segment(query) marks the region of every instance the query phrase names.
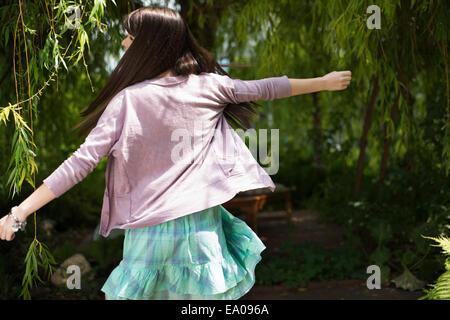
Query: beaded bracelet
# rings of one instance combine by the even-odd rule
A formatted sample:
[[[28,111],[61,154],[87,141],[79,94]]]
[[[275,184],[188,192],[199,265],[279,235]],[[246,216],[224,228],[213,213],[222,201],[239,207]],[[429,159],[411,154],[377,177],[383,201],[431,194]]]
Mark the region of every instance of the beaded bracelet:
[[[13,225],[12,228],[14,232],[17,232],[19,230],[24,231],[27,223],[26,220],[22,222],[17,218],[17,217],[12,211],[18,207],[16,206],[15,206],[11,208],[9,214],[7,215],[12,216],[16,223],[16,225]]]

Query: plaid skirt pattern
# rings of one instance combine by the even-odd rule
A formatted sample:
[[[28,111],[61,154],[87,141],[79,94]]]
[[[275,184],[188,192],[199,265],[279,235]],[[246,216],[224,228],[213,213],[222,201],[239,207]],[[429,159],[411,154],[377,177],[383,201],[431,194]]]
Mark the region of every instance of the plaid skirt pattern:
[[[221,205],[213,207],[153,226],[133,229],[126,229],[123,250],[123,258],[117,267],[113,270],[101,289],[105,294],[106,300],[150,300],[154,299],[197,300],[236,300],[246,294],[253,286],[255,282],[254,272],[256,265],[261,259],[261,253],[266,247],[254,232],[245,222],[234,216]]]

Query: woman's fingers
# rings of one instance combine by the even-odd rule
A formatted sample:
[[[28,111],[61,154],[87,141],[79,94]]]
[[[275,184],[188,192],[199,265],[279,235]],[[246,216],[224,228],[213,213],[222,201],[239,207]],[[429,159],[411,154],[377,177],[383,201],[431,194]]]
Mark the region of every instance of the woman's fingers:
[[[340,71],[341,75],[346,76],[350,76],[351,78],[351,71]]]
[[[325,90],[342,90],[346,88],[349,84],[351,80],[351,71],[347,70],[343,71],[334,71],[329,73],[322,77],[325,81]]]
[[[344,71],[342,72],[343,76],[342,77],[344,86],[346,87],[350,84],[351,80],[351,71]]]
[[[0,239],[3,240],[4,240],[4,229],[5,219],[3,218],[1,219],[0,220]]]
[[[10,232],[6,232],[2,233],[0,239],[3,240],[8,241],[12,241],[14,239],[15,235],[16,234],[12,231]]]
[[[6,220],[7,216],[6,216],[1,219],[0,220],[0,239],[3,240],[9,241],[13,240],[15,236],[15,232],[12,229],[12,224],[7,221]]]

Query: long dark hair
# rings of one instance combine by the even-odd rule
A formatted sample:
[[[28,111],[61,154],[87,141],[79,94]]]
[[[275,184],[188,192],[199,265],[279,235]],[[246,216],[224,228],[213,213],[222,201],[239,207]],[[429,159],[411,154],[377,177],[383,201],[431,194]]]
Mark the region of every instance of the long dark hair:
[[[194,74],[205,72],[228,75],[206,49],[199,45],[182,16],[177,11],[164,7],[152,6],[137,9],[127,15],[123,22],[123,27],[134,39],[120,60],[102,89],[97,96],[86,109],[79,113],[83,116],[92,115],[75,125],[71,130],[83,125],[77,136],[81,136],[93,128],[111,99],[121,90],[131,85],[148,79],[152,79],[170,69],[176,76]],[[252,116],[257,115],[255,108],[260,106],[257,102],[251,101],[238,104],[228,104],[224,110],[225,116],[230,125],[245,129],[249,128]]]

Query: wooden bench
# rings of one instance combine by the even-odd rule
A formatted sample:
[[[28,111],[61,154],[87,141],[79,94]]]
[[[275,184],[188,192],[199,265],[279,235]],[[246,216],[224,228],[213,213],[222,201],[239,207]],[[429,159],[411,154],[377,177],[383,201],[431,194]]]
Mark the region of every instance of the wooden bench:
[[[277,183],[273,193],[269,188],[262,188],[240,192],[232,199],[222,205],[229,211],[236,209],[246,214],[247,218],[247,222],[256,234],[257,232],[257,227],[258,213],[264,206],[264,205],[270,201],[281,200],[285,200],[286,218],[287,222],[290,222],[292,218],[292,213],[291,190],[283,185]]]

